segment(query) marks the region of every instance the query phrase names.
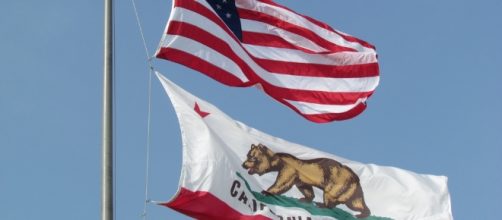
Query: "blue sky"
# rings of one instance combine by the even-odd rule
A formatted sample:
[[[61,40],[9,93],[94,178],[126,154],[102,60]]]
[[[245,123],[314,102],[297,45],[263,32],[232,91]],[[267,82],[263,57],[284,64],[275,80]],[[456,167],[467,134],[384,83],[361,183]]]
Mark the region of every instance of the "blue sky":
[[[297,11],[323,21],[335,28],[376,44],[381,66],[381,84],[369,101],[369,107],[363,114],[351,120],[326,124],[315,124],[307,121],[253,88],[242,89],[226,87],[200,74],[176,64],[161,60],[153,60],[156,69],[192,93],[218,106],[230,116],[269,134],[357,161],[398,167],[416,172],[448,176],[454,219],[493,219],[498,217],[502,192],[502,95],[502,2],[497,0],[464,1],[320,1],[292,1],[277,1]],[[99,1],[22,1],[6,0],[0,6],[0,219],[13,220],[40,219],[98,219],[100,215],[101,114],[102,54],[102,21],[103,3]],[[148,70],[144,50],[130,1],[116,1],[115,71],[116,219],[140,219],[144,204],[145,162],[148,98]],[[151,144],[149,198],[155,200],[168,200],[176,191],[181,162],[180,132],[172,107],[158,81],[154,78],[152,92]],[[137,3],[148,47],[152,55],[159,41],[170,11],[171,1],[151,0]],[[149,204],[148,219],[188,219],[166,208]]]

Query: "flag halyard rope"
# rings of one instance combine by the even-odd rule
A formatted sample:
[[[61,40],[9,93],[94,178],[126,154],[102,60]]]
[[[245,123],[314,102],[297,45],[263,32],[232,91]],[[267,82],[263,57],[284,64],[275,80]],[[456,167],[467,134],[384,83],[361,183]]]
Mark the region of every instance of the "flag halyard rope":
[[[147,62],[151,73],[154,69],[152,62],[152,58],[150,55],[149,51],[145,38],[143,30],[137,9],[136,5],[135,0],[131,0],[133,7],[135,15],[135,16],[140,33],[142,41],[145,51],[147,59]]]
[[[148,91],[148,101],[147,120],[146,145],[145,149],[146,159],[145,164],[146,162],[145,169],[145,191],[144,189],[145,197],[143,211],[141,215],[142,220],[147,220],[147,205],[152,201],[148,198],[149,188],[149,177],[150,155],[150,146],[151,112],[151,99],[152,93],[151,95],[152,85],[152,76],[155,69],[154,69],[148,47],[146,42],[138,12],[135,0],[131,0],[137,24],[140,34],[145,52],[147,59],[147,63],[149,68]]]

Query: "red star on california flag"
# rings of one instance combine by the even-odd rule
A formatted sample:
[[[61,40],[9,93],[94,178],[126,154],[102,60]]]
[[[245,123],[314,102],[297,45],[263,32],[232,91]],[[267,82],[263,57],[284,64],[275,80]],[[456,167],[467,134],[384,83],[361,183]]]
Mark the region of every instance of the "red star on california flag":
[[[201,110],[197,102],[195,102],[194,110],[202,117],[200,118],[204,118],[210,114],[209,112],[205,112]]]

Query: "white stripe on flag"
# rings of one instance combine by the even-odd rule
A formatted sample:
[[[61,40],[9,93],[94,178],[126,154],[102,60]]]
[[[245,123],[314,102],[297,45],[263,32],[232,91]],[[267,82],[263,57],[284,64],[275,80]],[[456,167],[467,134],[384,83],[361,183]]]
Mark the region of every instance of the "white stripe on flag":
[[[298,76],[282,74],[272,74],[260,74],[260,78],[261,77],[270,83],[278,87],[293,89],[299,89],[307,91],[340,92],[338,93],[349,92],[369,92],[374,90],[377,86],[379,82],[379,77],[372,77],[350,78],[328,78],[318,77]]]
[[[349,65],[364,64],[373,63],[377,62],[376,58],[376,54],[372,52],[340,52],[328,54],[310,54],[299,50],[283,48],[278,48],[263,46],[247,44],[243,44],[248,52],[253,56],[257,58],[274,60],[288,62],[293,62],[309,64],[319,64],[337,66]]]
[[[320,104],[304,102],[299,101],[285,100],[286,101],[292,105],[303,114],[308,115],[313,114],[334,113],[340,113],[348,111],[363,102],[366,101],[366,97],[358,100],[355,104],[345,105],[332,105]]]

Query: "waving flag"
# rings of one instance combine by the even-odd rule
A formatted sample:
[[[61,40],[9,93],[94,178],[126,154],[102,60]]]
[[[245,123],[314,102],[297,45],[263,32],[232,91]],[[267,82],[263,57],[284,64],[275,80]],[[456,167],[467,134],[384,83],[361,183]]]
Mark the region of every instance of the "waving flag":
[[[181,129],[183,145],[183,162],[178,192],[172,201],[162,204],[196,219],[235,220],[233,219],[324,220],[334,219],[351,220],[362,218],[369,220],[447,220],[452,218],[446,177],[442,176],[422,175],[396,168],[359,163],[283,140],[256,130],[232,119],[216,107],[185,91],[159,74],[159,78],[170,98],[178,117]]]
[[[174,0],[172,12],[155,57],[173,61],[198,71],[226,85],[240,87],[256,86],[273,98],[289,107],[309,120],[320,123],[348,119],[356,116],[366,109],[366,101],[373,93],[379,82],[379,70],[375,48],[371,44],[336,30],[321,22],[295,12],[270,0]]]

